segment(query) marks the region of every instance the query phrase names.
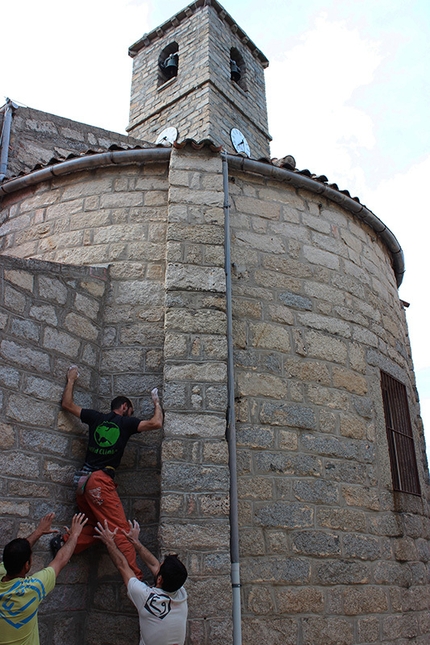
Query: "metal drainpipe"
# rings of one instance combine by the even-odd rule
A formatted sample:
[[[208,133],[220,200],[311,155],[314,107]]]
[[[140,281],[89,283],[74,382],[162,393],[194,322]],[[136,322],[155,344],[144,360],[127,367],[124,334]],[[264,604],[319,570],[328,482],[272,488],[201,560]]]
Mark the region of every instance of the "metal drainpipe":
[[[236,437],[235,414],[234,381],[232,314],[231,263],[230,249],[231,245],[230,234],[230,212],[228,178],[228,169],[227,152],[221,151],[223,175],[224,207],[225,241],[226,304],[227,326],[227,342],[228,356],[227,360],[228,392],[227,438],[229,449],[230,493],[230,539],[231,573],[233,605],[233,645],[242,645],[241,619],[241,606],[239,556],[238,505],[237,482]]]
[[[5,178],[7,170],[9,148],[10,140],[10,136],[12,120],[12,113],[14,105],[12,101],[8,97],[6,100],[6,106],[3,123],[1,138],[0,165],[0,183]]]

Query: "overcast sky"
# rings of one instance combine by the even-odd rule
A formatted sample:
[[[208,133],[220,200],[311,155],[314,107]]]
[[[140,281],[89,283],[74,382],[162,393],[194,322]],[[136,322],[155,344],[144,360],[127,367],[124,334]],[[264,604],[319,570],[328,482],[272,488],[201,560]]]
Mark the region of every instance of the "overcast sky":
[[[430,302],[428,297],[429,209],[425,194],[430,175],[430,130],[428,123],[430,99],[430,1],[426,0],[274,0],[224,0],[222,4],[271,62],[266,74],[270,133],[273,137],[272,156],[294,155],[299,169],[307,168],[355,194],[395,233],[405,253],[406,273],[399,297],[411,303],[407,313],[422,410],[430,449],[430,345],[427,338]],[[132,60],[127,55],[128,46],[186,6],[186,1],[114,0],[22,0],[3,4],[1,12],[2,32],[0,43],[0,104],[5,97],[27,106],[121,133],[127,127]]]

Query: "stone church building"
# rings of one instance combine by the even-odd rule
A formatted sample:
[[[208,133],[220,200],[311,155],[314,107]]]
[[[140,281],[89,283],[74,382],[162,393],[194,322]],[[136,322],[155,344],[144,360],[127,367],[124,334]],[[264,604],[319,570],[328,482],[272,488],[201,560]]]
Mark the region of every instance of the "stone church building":
[[[13,537],[29,534],[42,514],[55,510],[57,529],[68,523],[75,509],[73,475],[85,454],[86,428],[59,407],[67,366],[79,365],[76,403],[106,410],[113,395],[130,395],[139,418],[151,415],[150,389],[159,386],[165,415],[164,430],[145,433],[129,441],[116,481],[128,516],[141,522],[141,539],[156,555],[177,552],[188,567],[189,615],[187,645],[428,645],[430,638],[430,550],[429,475],[405,314],[397,289],[404,272],[402,249],[391,231],[356,198],[321,176],[296,168],[294,158],[270,159],[264,73],[269,61],[216,0],[197,0],[129,48],[133,64],[129,127],[125,136],[7,102],[1,109],[0,224],[0,385],[0,548]],[[102,544],[72,558],[39,612],[40,634],[43,645],[127,645],[138,642],[138,617]],[[34,556],[35,570],[49,562],[48,538],[41,539]]]

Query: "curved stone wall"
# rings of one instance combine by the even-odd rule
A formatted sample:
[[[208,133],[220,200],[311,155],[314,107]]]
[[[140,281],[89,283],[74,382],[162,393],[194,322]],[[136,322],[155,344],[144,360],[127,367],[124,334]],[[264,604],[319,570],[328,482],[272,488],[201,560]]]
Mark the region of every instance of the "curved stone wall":
[[[404,310],[398,296],[390,252],[370,227],[328,199],[254,172],[241,172],[231,165],[229,171],[232,241],[235,373],[244,644],[343,645],[426,643],[428,639],[430,533],[428,472]],[[228,462],[225,428],[227,401],[227,364],[222,165],[220,155],[187,147],[171,150],[170,162],[111,166],[58,177],[7,195],[1,205],[1,243],[5,263],[18,263],[12,272],[7,264],[2,304],[8,343],[26,343],[26,351],[2,357],[11,362],[5,373],[42,342],[31,336],[30,307],[57,306],[63,331],[87,340],[75,350],[59,340],[51,353],[61,355],[60,365],[81,360],[93,371],[76,395],[106,408],[112,395],[125,392],[136,401],[138,414],[150,414],[148,391],[155,385],[162,387],[165,416],[164,431],[131,440],[118,479],[128,515],[140,518],[148,546],[183,553],[191,575],[187,585],[190,597],[189,643],[221,645],[231,642],[231,592],[229,580]],[[136,621],[103,551],[75,579],[91,579],[88,617],[75,620],[76,644],[96,645],[107,632],[116,645],[135,639]],[[422,497],[393,491],[380,383],[381,369],[403,383],[407,392],[422,492]],[[38,366],[33,360],[28,375],[8,384],[3,407],[5,451],[16,450],[9,437],[25,437],[7,403],[29,395],[29,382],[38,378]],[[36,287],[24,309],[15,311],[39,270],[49,278],[50,267],[61,272],[68,310],[61,313],[62,302],[36,303],[43,294]],[[99,271],[109,265],[104,291],[101,305],[92,320],[99,334],[91,340],[91,326],[82,322],[95,309],[84,303],[79,271]],[[34,518],[38,497],[26,508],[7,481],[2,488],[8,503],[2,509],[9,533]],[[72,457],[63,466],[70,469],[80,461],[84,443],[77,428],[62,412],[50,424],[50,433],[58,434],[58,445],[74,436]],[[56,370],[52,395],[33,384],[31,393],[40,405],[56,411],[64,377]],[[46,643],[54,642],[69,623],[65,620],[46,632]],[[65,508],[72,510],[73,490],[55,480],[67,500]],[[39,461],[45,463],[44,442],[39,443]]]
[[[386,643],[425,642],[428,637],[428,578],[429,542],[428,473],[404,311],[399,300],[389,254],[372,230],[336,205],[304,191],[250,174],[235,173],[231,184],[233,287],[240,509],[240,536],[244,615],[244,641],[249,645],[260,643],[332,643],[338,645],[375,642]],[[393,492],[380,382],[381,369],[404,383],[408,396],[423,497]]]

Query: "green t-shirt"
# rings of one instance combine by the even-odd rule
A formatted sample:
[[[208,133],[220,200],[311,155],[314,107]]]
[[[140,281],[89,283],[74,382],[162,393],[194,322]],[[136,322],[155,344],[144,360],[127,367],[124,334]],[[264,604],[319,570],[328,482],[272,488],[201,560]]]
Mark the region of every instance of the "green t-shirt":
[[[39,637],[37,615],[39,605],[46,595],[52,591],[55,585],[56,579],[53,567],[48,567],[30,576],[23,578],[16,578],[7,582],[2,582],[2,578],[6,573],[2,562],[0,568],[0,645],[39,645]]]

